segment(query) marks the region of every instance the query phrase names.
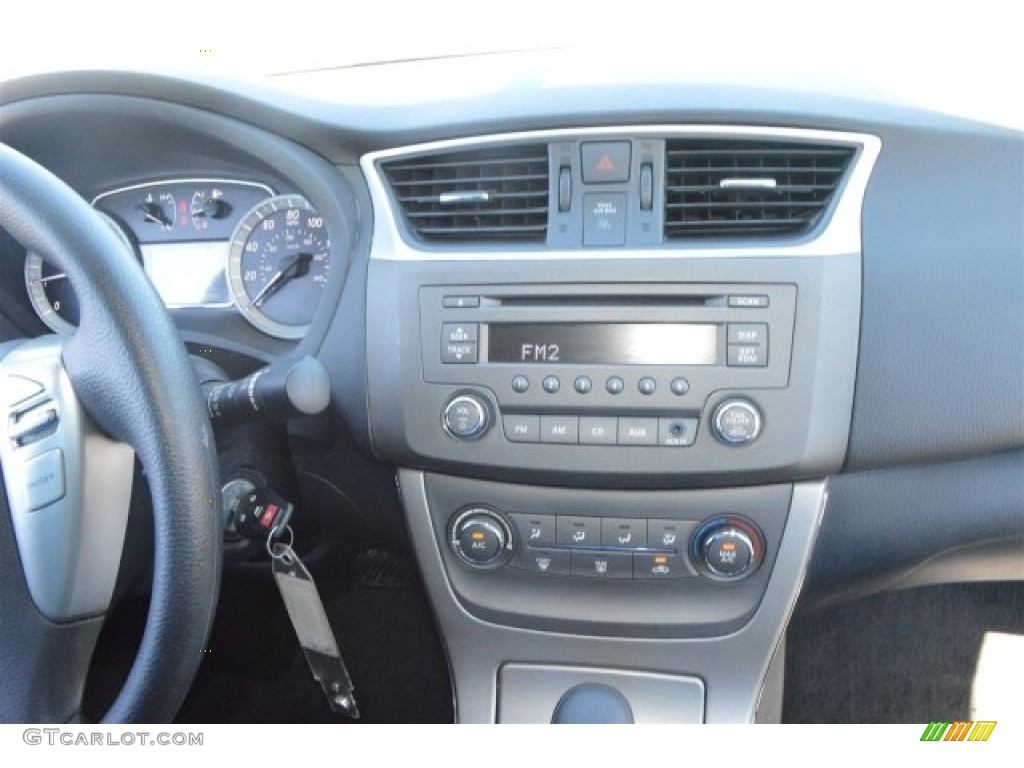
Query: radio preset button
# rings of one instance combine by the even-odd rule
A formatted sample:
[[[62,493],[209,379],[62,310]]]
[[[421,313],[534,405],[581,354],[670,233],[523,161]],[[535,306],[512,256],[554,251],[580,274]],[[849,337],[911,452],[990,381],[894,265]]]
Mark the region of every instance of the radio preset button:
[[[579,444],[600,445],[616,445],[618,419],[614,417],[580,417],[579,424]]]
[[[670,389],[673,394],[680,396],[687,394],[690,388],[690,385],[687,379],[683,377],[675,377],[670,384]]]
[[[558,392],[560,388],[560,381],[557,376],[549,375],[544,378],[542,382],[542,387],[544,391],[552,394]]]
[[[658,423],[658,445],[666,447],[689,447],[693,445],[695,440],[699,421],[695,418],[659,418]]]
[[[535,415],[504,415],[503,420],[504,433],[507,439],[512,442],[529,443],[540,443],[540,417]]]
[[[626,418],[620,417],[618,421],[617,444],[622,445],[656,445],[658,441],[658,418]]]
[[[590,392],[592,388],[592,381],[589,376],[581,375],[574,380],[574,388],[578,394],[586,394]]]
[[[524,393],[529,389],[530,385],[529,379],[525,376],[521,375],[517,375],[512,380],[511,385],[513,390],[518,393]]]
[[[578,416],[540,416],[540,443],[578,444],[579,420]]]
[[[638,391],[644,395],[650,395],[654,393],[658,387],[655,379],[651,377],[642,377],[638,382]]]
[[[605,385],[606,391],[613,395],[621,394],[624,390],[625,386],[624,380],[621,377],[615,376],[607,378]]]

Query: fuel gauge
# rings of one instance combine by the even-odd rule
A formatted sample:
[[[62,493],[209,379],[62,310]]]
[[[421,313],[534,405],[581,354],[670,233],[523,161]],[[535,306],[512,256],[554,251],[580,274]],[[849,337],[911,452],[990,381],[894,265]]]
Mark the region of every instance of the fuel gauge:
[[[210,222],[228,217],[232,211],[232,207],[224,198],[224,191],[218,188],[200,189],[193,192],[190,209],[192,223],[197,231],[205,231],[210,227]]]

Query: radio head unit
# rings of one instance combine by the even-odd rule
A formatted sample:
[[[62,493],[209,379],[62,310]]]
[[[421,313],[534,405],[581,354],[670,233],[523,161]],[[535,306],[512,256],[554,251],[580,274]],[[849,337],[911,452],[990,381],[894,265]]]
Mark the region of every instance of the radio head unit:
[[[836,292],[843,299],[832,302],[823,272],[857,268],[856,261],[833,258],[825,271],[820,260],[791,260],[768,281],[557,282],[529,281],[434,283],[424,278],[377,283],[394,301],[370,307],[371,333],[368,357],[376,386],[399,391],[377,401],[369,391],[374,446],[378,454],[401,465],[443,470],[472,468],[480,476],[559,484],[579,483],[584,472],[589,484],[618,483],[629,477],[645,487],[751,483],[819,476],[841,465],[848,434],[852,389],[833,383],[853,380],[858,308],[846,289]],[[464,270],[482,275],[490,265],[478,264]],[[375,402],[390,402],[389,410],[374,408]]]

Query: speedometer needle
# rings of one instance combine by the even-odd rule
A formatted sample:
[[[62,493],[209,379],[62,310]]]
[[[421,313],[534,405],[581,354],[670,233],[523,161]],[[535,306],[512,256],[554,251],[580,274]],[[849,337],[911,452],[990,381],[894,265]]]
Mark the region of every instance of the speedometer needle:
[[[310,253],[300,253],[282,260],[278,270],[250,302],[247,308],[251,308],[260,304],[268,297],[278,290],[291,280],[306,275],[313,257]]]

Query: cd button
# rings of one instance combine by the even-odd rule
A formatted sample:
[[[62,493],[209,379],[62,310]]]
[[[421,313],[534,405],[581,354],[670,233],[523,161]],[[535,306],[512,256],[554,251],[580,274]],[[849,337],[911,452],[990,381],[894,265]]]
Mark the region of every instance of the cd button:
[[[617,417],[580,417],[579,424],[579,440],[580,444],[599,445],[616,444],[617,436]]]
[[[545,443],[578,444],[579,418],[575,416],[542,416],[540,420],[540,442]]]

